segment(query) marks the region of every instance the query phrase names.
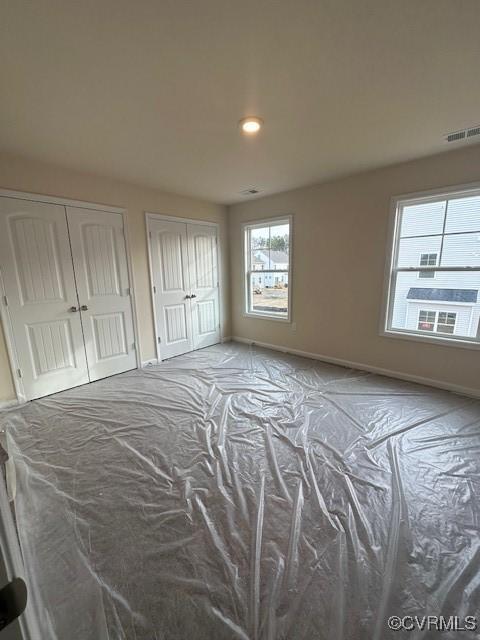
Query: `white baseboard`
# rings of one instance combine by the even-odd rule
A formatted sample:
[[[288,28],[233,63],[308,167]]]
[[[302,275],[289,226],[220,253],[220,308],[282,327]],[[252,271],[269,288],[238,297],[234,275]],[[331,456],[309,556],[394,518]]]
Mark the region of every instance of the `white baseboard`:
[[[0,410],[6,409],[8,408],[19,404],[19,401],[16,399],[11,399],[13,400],[4,401],[0,401]]]
[[[475,398],[480,398],[480,390],[453,384],[438,380],[395,371],[366,364],[304,351],[285,347],[244,338],[239,336],[233,336],[232,340],[236,342],[257,346],[321,361],[345,367],[361,370],[380,375],[442,389]]]
[[[152,358],[154,359],[151,359],[144,361],[141,362],[141,367],[143,368],[159,364],[159,362],[157,358]]]

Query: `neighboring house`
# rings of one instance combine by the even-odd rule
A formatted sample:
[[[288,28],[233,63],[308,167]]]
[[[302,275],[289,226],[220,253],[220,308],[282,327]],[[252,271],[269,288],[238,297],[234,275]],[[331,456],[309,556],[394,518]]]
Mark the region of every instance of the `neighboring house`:
[[[472,337],[479,335],[480,307],[480,276],[478,272],[449,272],[420,271],[398,273],[392,326],[416,331]],[[477,224],[472,216],[471,228],[465,224],[457,236],[446,237],[442,246],[440,237],[433,235],[428,227],[431,223],[426,219],[424,230],[417,217],[415,224],[415,237],[405,237],[401,239],[399,250],[399,266],[438,266],[440,253],[442,266],[452,266],[458,264],[477,264],[480,254],[480,234],[473,233]]]
[[[473,337],[477,335],[480,313],[479,294],[477,289],[460,289],[426,288],[410,287],[407,296],[407,309],[406,328],[417,330],[447,334]]]
[[[276,285],[288,285],[288,274],[289,258],[287,252],[264,249],[259,249],[254,251],[253,260],[253,271],[257,271],[272,270],[279,271],[279,273],[264,273],[252,274],[252,286],[260,288],[269,287],[273,287]]]

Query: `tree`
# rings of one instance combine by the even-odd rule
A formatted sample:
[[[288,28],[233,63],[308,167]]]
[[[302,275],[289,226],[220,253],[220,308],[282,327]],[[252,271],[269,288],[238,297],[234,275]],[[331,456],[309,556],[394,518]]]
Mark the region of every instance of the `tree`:
[[[283,236],[275,236],[271,237],[270,244],[270,249],[277,251],[284,251],[284,252],[288,251],[288,234]]]

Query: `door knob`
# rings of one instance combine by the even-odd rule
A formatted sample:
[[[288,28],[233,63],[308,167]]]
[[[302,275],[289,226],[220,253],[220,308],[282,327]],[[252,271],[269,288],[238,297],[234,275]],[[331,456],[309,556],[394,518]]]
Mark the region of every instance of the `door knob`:
[[[22,579],[17,577],[15,578],[0,590],[0,631],[21,615],[25,609],[27,602],[27,589],[25,583]]]
[[[80,307],[81,311],[84,311],[88,310],[88,306],[87,305],[83,305]]]
[[[69,308],[69,311],[72,312],[77,312],[78,310],[76,306],[73,306]]]
[[[196,298],[197,297],[196,294],[193,294],[189,297],[192,298]]]
[[[186,294],[185,299],[189,299],[193,296],[190,295],[187,295]]]

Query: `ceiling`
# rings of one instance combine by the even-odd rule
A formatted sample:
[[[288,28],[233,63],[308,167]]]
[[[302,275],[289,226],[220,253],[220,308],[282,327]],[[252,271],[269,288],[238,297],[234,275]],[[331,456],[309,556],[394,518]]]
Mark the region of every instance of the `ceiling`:
[[[100,0],[17,0],[3,2],[0,11],[0,149],[77,169],[225,203],[246,199],[239,192],[255,186],[264,195],[452,148],[443,142],[444,133],[480,122],[480,0]],[[259,115],[266,121],[263,129],[255,139],[241,136],[236,122],[246,115]]]

